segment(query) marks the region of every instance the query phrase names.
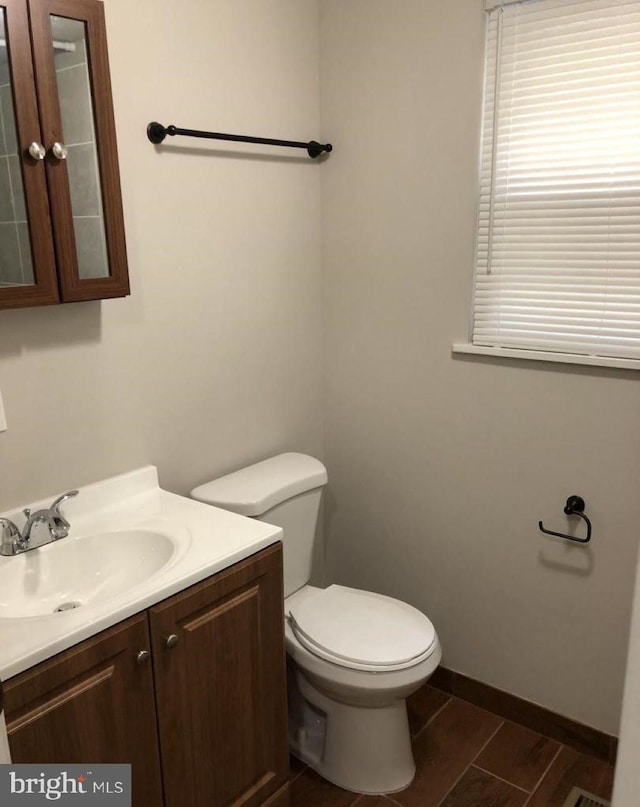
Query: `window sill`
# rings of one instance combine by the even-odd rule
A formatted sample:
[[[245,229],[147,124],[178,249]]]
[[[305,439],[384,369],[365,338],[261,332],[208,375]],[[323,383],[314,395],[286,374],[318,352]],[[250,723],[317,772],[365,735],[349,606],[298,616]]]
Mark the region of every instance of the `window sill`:
[[[640,360],[608,357],[598,357],[574,354],[567,354],[534,350],[480,346],[467,343],[454,343],[452,347],[452,353],[470,354],[515,359],[522,359],[567,364],[575,364],[633,370],[640,370]]]

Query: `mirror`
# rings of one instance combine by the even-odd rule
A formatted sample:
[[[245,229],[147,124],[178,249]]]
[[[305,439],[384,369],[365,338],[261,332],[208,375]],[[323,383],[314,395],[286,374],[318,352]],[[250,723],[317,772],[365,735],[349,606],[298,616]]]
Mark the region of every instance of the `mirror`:
[[[101,278],[110,276],[106,242],[99,167],[97,154],[93,106],[89,72],[86,27],[85,22],[51,15],[52,42],[63,131],[62,152],[57,157],[54,150],[53,159],[66,159],[68,172],[79,275],[80,279]]]
[[[0,285],[5,286],[33,285],[34,281],[28,222],[25,205],[21,158],[18,152],[18,142],[13,97],[11,72],[8,60],[8,55],[4,7],[0,11]]]

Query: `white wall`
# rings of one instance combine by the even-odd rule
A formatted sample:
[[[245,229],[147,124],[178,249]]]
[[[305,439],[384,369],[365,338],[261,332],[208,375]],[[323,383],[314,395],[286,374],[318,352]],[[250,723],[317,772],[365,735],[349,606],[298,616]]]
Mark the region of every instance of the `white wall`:
[[[132,290],[129,299],[0,313],[0,384],[10,430],[0,435],[0,510],[148,463],[158,464],[162,485],[180,493],[220,473],[283,449],[322,452],[320,212],[320,167],[301,152],[177,139],[158,152],[145,137],[150,120],[186,127],[299,139],[319,136],[318,9],[316,0],[187,0],[180,2],[105,0]]]
[[[321,114],[324,133],[336,147],[323,172],[324,260],[326,325],[328,508],[329,571],[334,580],[403,597],[432,617],[444,646],[444,665],[609,732],[617,732],[640,512],[640,386],[634,373],[512,361],[451,357],[451,343],[466,340],[471,292],[482,81],[483,0],[348,0],[321,0]],[[595,529],[589,549],[557,543],[537,532],[538,519],[553,529],[565,528],[564,499],[574,492],[584,497]]]
[[[638,800],[638,791],[640,787],[640,770],[637,763],[640,746],[640,569],[637,571],[632,610],[631,631],[625,681],[622,717],[620,729],[620,740],[616,764],[614,792],[612,802],[614,807],[636,807]]]

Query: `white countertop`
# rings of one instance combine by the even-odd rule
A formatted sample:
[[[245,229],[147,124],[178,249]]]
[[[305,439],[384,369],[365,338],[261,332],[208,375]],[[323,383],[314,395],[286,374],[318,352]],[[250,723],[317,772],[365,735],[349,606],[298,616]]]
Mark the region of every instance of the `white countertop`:
[[[0,618],[0,679],[7,679],[101,631],[222,570],[279,541],[282,535],[280,528],[219,509],[160,489],[156,469],[150,466],[81,488],[80,495],[64,503],[62,511],[71,524],[71,533],[64,541],[82,540],[83,536],[99,533],[135,529],[158,530],[176,537],[176,549],[168,564],[147,581],[105,602],[85,605],[71,611],[16,619]],[[30,505],[34,510],[51,504],[52,498]],[[30,551],[34,553],[45,553],[55,548],[55,544]],[[1,514],[19,522],[19,511]],[[19,558],[1,558],[1,563],[12,563]]]

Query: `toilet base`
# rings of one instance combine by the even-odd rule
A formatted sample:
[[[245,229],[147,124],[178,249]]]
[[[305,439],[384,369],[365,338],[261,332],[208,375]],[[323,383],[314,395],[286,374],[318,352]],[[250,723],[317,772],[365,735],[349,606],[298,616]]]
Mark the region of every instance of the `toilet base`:
[[[388,705],[371,708],[345,704],[329,698],[307,681],[299,669],[289,667],[289,738],[292,753],[328,780],[342,788],[359,793],[379,795],[401,791],[411,783],[415,775],[415,767],[411,746],[405,699],[398,699]]]

